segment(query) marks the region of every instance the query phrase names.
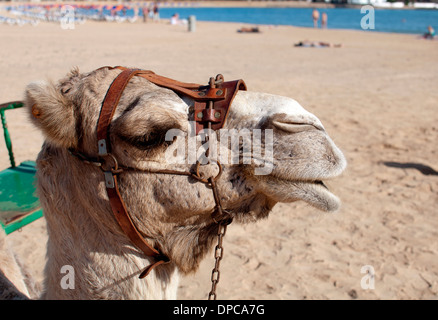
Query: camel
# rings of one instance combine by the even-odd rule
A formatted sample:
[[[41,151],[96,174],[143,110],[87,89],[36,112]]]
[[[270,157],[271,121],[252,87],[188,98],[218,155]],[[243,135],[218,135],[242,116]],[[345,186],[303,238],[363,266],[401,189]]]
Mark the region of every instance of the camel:
[[[117,69],[102,68],[85,74],[74,68],[64,79],[56,83],[45,81],[30,83],[25,90],[25,103],[32,122],[44,133],[45,141],[37,159],[37,192],[43,208],[48,230],[47,261],[44,272],[45,278],[40,299],[176,299],[179,276],[195,272],[201,261],[212,248],[216,240],[219,226],[211,217],[216,205],[210,187],[187,176],[147,173],[143,171],[130,171],[119,175],[120,191],[133,221],[141,234],[150,245],[169,257],[170,262],[154,268],[145,279],[137,279],[143,268],[153,262],[153,258],[144,256],[120,229],[111,211],[101,169],[72,155],[71,149],[92,156],[97,156],[96,125],[103,99],[111,83],[121,71]],[[234,223],[247,223],[266,218],[277,203],[302,200],[322,211],[337,211],[341,202],[321,181],[338,177],[346,167],[346,161],[342,153],[327,134],[320,120],[291,98],[248,91],[239,91],[233,100],[224,129],[244,130],[269,129],[273,131],[272,170],[266,174],[254,174],[261,162],[222,164],[222,173],[216,183],[222,205],[233,218]],[[175,129],[188,134],[192,101],[168,89],[160,87],[141,77],[134,77],[129,82],[120,99],[110,126],[112,153],[122,165],[143,169],[155,168],[191,171],[195,165],[191,163],[170,163],[165,151],[171,146],[175,149],[188,145],[184,135],[174,136],[170,142],[165,139],[166,132]],[[9,278],[23,295],[29,296],[21,274]],[[213,162],[202,166],[204,176],[217,175],[218,165]],[[197,145],[202,145],[202,139],[198,136]],[[8,278],[8,273],[3,271],[3,262],[0,268]]]

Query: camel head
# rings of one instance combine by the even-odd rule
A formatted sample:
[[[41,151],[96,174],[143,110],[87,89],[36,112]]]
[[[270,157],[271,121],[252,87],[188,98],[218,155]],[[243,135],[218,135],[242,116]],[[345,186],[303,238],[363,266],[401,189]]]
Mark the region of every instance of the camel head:
[[[195,135],[192,123],[193,118],[192,101],[168,89],[159,87],[140,77],[134,77],[124,90],[110,126],[112,153],[120,165],[137,169],[121,173],[118,178],[121,195],[134,222],[147,241],[169,257],[178,269],[185,273],[195,270],[215,239],[218,227],[211,217],[216,206],[210,187],[187,176],[150,173],[143,171],[149,169],[195,170],[195,161],[205,155],[205,142],[202,135]],[[222,171],[216,183],[222,205],[236,221],[244,223],[267,217],[276,203],[302,200],[323,211],[333,211],[338,209],[340,202],[321,181],[339,176],[347,165],[344,156],[329,137],[320,121],[292,99],[268,94],[238,91],[223,130],[208,133],[211,141],[221,142],[210,150],[212,159],[220,160]],[[38,190],[48,223],[58,224],[48,233],[71,233],[72,239],[90,236],[83,230],[92,225],[103,235],[127,242],[112,214],[105,191],[103,173],[98,167],[85,163],[68,152],[72,150],[91,157],[97,157],[96,124],[106,92],[120,70],[103,68],[86,74],[75,70],[57,83],[39,82],[30,84],[26,90],[26,101],[32,120],[44,133],[46,140],[38,159]],[[200,166],[201,174],[206,177],[218,175],[219,168],[215,160]]]

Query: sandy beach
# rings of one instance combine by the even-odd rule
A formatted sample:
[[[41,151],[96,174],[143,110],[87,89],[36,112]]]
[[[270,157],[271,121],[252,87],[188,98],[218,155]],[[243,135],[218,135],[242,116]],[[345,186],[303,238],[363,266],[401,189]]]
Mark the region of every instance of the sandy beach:
[[[10,26],[0,23],[0,67],[1,73],[0,102],[22,99],[25,86],[32,81],[43,79],[59,80],[74,66],[85,72],[107,65],[122,65],[148,69],[165,76],[187,82],[206,83],[209,77],[222,73],[227,80],[243,78],[250,90],[292,97],[321,120],[331,137],[344,153],[349,166],[343,175],[329,183],[330,189],[342,199],[343,207],[335,214],[322,213],[302,202],[277,205],[268,219],[249,225],[230,225],[224,242],[225,256],[221,264],[221,278],[218,288],[218,299],[436,299],[438,292],[438,90],[438,41],[421,40],[412,35],[377,33],[362,31],[310,29],[284,26],[276,27],[261,26],[258,34],[236,33],[243,24],[198,22],[195,34],[187,32],[187,26],[172,26],[167,23],[102,23],[88,21],[72,30],[63,30],[57,23],[41,23],[37,26]],[[44,218],[7,237],[37,280],[42,281],[47,237]],[[17,161],[35,159],[43,141],[42,135],[30,124],[23,110],[8,112],[8,123],[13,139]],[[210,289],[210,275],[214,260],[212,255],[204,261],[196,274],[183,278],[180,285],[179,299],[205,299]],[[293,45],[302,40],[325,41],[334,44],[342,44],[342,48],[300,48]],[[361,267],[372,266],[375,272],[375,289],[363,289]],[[0,170],[10,165],[2,138],[0,144]]]

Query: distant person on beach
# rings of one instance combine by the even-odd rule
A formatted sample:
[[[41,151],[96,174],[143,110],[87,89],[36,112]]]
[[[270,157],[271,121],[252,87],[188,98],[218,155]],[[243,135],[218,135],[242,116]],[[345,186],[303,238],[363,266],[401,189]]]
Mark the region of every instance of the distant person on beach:
[[[159,8],[157,3],[155,3],[153,9],[153,19],[155,22],[159,22],[160,18],[159,12]]]
[[[149,14],[149,10],[147,6],[145,4],[142,9],[143,17],[143,22],[146,23],[147,21],[148,16]]]
[[[173,25],[187,25],[188,23],[188,19],[180,19],[180,17],[178,13],[174,13],[170,19],[170,24]]]
[[[338,48],[342,47],[342,44],[332,44],[327,42],[317,41],[312,41],[304,40],[306,41],[301,41],[295,44],[294,46],[297,47],[314,47],[318,48],[329,47],[333,47]]]
[[[175,13],[175,15],[174,13],[170,19],[170,24],[173,25],[177,25],[178,23],[178,19],[179,21],[178,17],[179,17],[178,13]]]
[[[148,10],[149,12],[149,18],[152,19],[153,19],[154,15],[154,8],[155,4],[152,2],[151,2]]]
[[[316,9],[314,9],[312,13],[313,22],[314,24],[314,28],[318,28],[318,23],[319,17],[320,15],[318,10]]]
[[[139,15],[140,8],[138,6],[134,6],[133,8],[134,12],[134,18],[137,19]]]
[[[435,31],[432,26],[429,25],[428,28],[427,32],[422,36],[426,39],[434,39],[435,35]]]
[[[321,18],[321,28],[327,28],[327,25],[328,17],[327,13],[323,12],[325,13],[322,13]]]
[[[260,32],[259,27],[253,27],[249,28],[247,27],[243,27],[239,29],[238,28],[237,32],[242,33],[258,33]]]

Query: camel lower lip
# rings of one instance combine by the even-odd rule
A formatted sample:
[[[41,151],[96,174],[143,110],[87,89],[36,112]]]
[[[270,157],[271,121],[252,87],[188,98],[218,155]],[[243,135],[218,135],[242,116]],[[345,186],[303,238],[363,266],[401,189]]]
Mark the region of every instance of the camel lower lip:
[[[303,189],[306,194],[313,194],[309,199],[303,199],[303,200],[316,207],[324,211],[334,211],[338,210],[340,206],[340,202],[338,198],[332,193],[331,193],[329,189],[324,182],[320,180],[315,180],[317,181],[301,182],[296,183]]]
[[[274,178],[269,185],[269,192],[272,192],[280,202],[289,202],[298,200],[302,200],[315,207],[323,211],[330,212],[337,211],[340,207],[340,200],[333,194],[322,180],[291,180]],[[283,188],[278,189],[275,185],[283,185]],[[284,188],[285,183],[289,188]]]

